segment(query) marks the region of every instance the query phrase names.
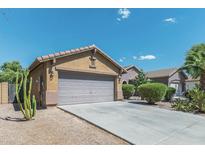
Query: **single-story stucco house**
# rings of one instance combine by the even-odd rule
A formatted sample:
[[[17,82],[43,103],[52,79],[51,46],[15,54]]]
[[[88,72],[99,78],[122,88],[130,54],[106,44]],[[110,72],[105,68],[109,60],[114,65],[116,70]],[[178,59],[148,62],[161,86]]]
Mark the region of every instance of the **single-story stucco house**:
[[[176,94],[174,95],[178,96],[182,95],[185,90],[185,81],[188,77],[187,76],[184,72],[185,71],[178,71],[178,69],[176,68],[169,68],[167,69],[163,69],[147,72],[146,75],[148,78],[154,81],[166,84],[167,86],[172,87],[176,89]]]
[[[33,79],[33,88],[32,90],[36,97],[37,101],[45,105],[58,105],[73,104],[84,103],[101,102],[105,102],[117,100],[122,100],[123,98],[121,86],[121,79],[122,73],[126,70],[117,63],[100,49],[94,45],[89,46],[56,53],[43,56],[39,57],[33,62],[29,68],[30,72],[30,75]]]
[[[122,75],[122,83],[124,84],[128,84],[130,80],[134,80],[138,75],[140,71],[136,66],[132,65],[129,66],[124,67],[124,69],[128,72],[124,72]]]

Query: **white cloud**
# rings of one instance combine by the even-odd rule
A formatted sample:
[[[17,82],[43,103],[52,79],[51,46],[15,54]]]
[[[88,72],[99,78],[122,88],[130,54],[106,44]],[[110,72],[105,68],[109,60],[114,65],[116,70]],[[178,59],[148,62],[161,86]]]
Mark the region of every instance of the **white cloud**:
[[[132,12],[128,9],[126,8],[122,8],[118,10],[118,15],[121,16],[116,19],[119,21],[129,18],[129,17],[131,13]]]
[[[119,60],[119,62],[123,62],[124,61],[121,57]]]
[[[122,9],[122,8],[118,10],[118,14],[122,17],[121,18],[125,19],[128,18],[131,13],[129,9],[125,8]]]
[[[137,56],[133,56],[133,59],[136,60],[137,60]]]
[[[121,19],[119,18],[116,19],[119,21],[121,21]]]
[[[176,23],[176,18],[170,17],[172,18],[168,18],[164,19],[164,22],[171,23]]]
[[[123,57],[119,59],[119,62],[124,62],[124,61],[126,58],[127,57]]]
[[[156,59],[156,56],[152,55],[144,55],[146,56],[141,56],[137,59],[140,60],[152,60]]]

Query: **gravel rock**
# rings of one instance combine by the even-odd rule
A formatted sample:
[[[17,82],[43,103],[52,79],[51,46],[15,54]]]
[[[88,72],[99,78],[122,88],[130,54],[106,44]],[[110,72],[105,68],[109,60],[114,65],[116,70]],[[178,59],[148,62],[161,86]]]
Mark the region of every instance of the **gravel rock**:
[[[28,145],[29,144],[35,144],[39,145],[44,144],[44,145],[51,144],[56,144],[60,145],[67,144],[85,144],[89,145],[92,144],[128,144],[128,143],[115,136],[80,119],[55,107],[49,107],[44,110],[38,110],[36,115],[35,120],[26,121],[22,121],[22,113],[19,111],[15,111],[12,104],[0,104],[0,144],[7,144],[11,145],[16,144],[20,145],[24,144]]]

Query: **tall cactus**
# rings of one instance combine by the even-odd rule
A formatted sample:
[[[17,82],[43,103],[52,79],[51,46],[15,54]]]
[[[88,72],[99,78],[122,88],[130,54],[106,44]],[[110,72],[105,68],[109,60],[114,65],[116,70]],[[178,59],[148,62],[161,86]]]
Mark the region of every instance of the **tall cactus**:
[[[29,89],[27,91],[27,83],[28,79],[29,71],[28,72],[27,70],[22,73],[17,72],[16,79],[16,96],[17,102],[19,105],[21,111],[23,115],[26,120],[31,120],[36,114],[36,100],[34,94],[31,101],[31,94],[32,82],[32,78],[30,78],[29,87],[28,87]],[[23,91],[23,98],[22,103],[20,97],[21,88]],[[22,88],[23,85],[23,90]]]

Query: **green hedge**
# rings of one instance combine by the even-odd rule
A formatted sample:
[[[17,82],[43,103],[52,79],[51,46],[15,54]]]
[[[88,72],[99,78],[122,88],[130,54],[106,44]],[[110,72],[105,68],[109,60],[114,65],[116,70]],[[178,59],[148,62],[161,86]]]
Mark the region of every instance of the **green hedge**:
[[[122,87],[123,95],[125,99],[128,99],[134,94],[135,90],[135,86],[131,84],[123,84]]]
[[[165,84],[159,83],[145,83],[147,84],[143,84],[138,87],[138,91],[140,96],[141,96],[141,98],[146,100],[148,103],[153,104],[156,102],[163,100],[166,93],[167,87]]]
[[[165,99],[166,101],[170,101],[174,94],[175,94],[176,90],[176,89],[172,87],[168,87],[166,91]]]

